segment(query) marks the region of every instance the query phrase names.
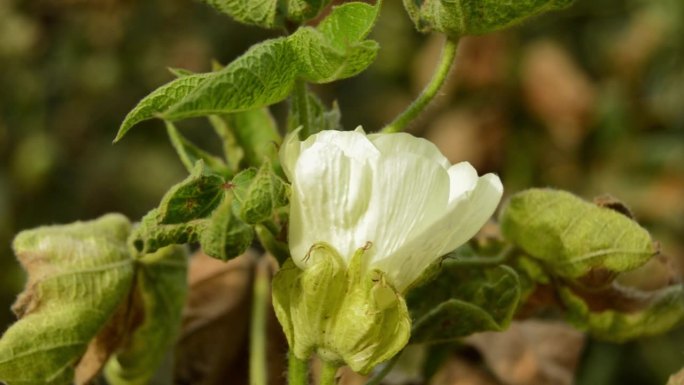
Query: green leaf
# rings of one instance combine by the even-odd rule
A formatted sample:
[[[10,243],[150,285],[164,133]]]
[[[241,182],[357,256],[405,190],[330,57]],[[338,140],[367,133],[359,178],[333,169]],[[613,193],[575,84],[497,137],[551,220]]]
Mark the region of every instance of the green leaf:
[[[228,195],[205,224],[199,235],[199,241],[204,252],[210,256],[225,261],[244,253],[254,239],[254,232],[253,228],[245,223],[234,213],[232,201],[232,195]]]
[[[535,15],[552,10],[563,9],[571,4],[573,0],[474,0],[464,1],[442,0],[403,0],[404,6],[417,29],[421,32],[426,33],[432,31],[442,32],[453,37],[486,34],[521,22]]]
[[[354,76],[368,67],[375,59],[380,46],[373,40],[364,40],[374,24],[380,7],[357,2],[350,2],[336,8],[316,29],[308,27],[301,28],[289,37],[300,64],[301,75],[305,80],[315,83],[325,83]]]
[[[248,165],[258,167],[267,159],[277,159],[278,149],[282,139],[278,131],[277,125],[268,108],[262,108],[229,114],[223,116],[228,126],[231,130],[237,142],[244,152],[245,159]]]
[[[560,298],[566,306],[569,321],[581,330],[586,330],[595,337],[600,339],[617,342],[622,342],[638,338],[660,334],[670,330],[684,321],[684,286],[677,284],[649,294],[640,293],[639,297],[647,296],[647,304],[640,309],[629,311],[620,311],[613,309],[598,311],[593,311],[586,302],[569,288],[563,287],[559,288]]]
[[[266,221],[273,218],[275,211],[279,208],[288,204],[288,195],[287,184],[273,172],[270,162],[264,163],[250,183],[248,188],[244,194],[244,198],[240,203],[240,217],[246,222],[250,224],[254,224]]]
[[[196,242],[203,228],[205,220],[196,220],[184,223],[165,225],[161,223],[161,216],[159,210],[156,208],[147,213],[133,230],[129,241],[138,252],[145,254],[154,252],[166,246],[177,244],[182,244]]]
[[[487,331],[501,331],[508,327],[516,309],[520,298],[520,285],[518,277],[514,270],[506,266],[486,267],[464,266],[456,261],[447,260],[443,262],[441,270],[435,279],[411,290],[407,296],[407,302],[414,322],[412,332],[411,342],[415,343],[448,341],[464,337],[476,332]]]
[[[110,358],[105,368],[106,377],[110,385],[148,385],[151,378],[164,358],[172,348],[181,323],[181,315],[187,293],[187,257],[183,247],[168,247],[151,254],[144,255],[138,260],[134,298],[134,310],[142,321],[129,336],[123,349]]]
[[[241,162],[244,159],[245,153],[244,149],[240,146],[234,133],[226,121],[222,116],[214,115],[210,115],[208,119],[214,130],[221,140],[222,142],[223,152],[229,168],[232,173],[237,173],[240,169]]]
[[[188,172],[192,173],[198,161],[202,160],[207,167],[212,171],[222,176],[226,176],[230,174],[228,168],[222,159],[207,152],[196,146],[185,138],[171,122],[166,122],[167,133],[173,146],[182,162]]]
[[[182,100],[208,78],[214,74],[208,73],[206,74],[200,74],[184,76],[174,80],[157,89],[140,101],[133,110],[128,113],[120,127],[114,142],[118,142],[133,126],[142,121],[157,117],[163,113],[171,106]]]
[[[657,251],[648,232],[631,219],[615,211],[586,202],[570,193],[548,189],[530,189],[514,195],[503,209],[501,217],[501,228],[505,238],[517,245],[531,256],[542,261],[554,274],[570,278],[578,278],[596,269],[618,272],[631,270],[642,265],[650,259]]]
[[[214,73],[179,100],[177,99],[162,115],[163,119],[174,120],[216,114],[223,114],[254,109],[281,101],[287,97],[291,91],[298,73],[297,68],[297,58],[287,38],[279,38],[265,41],[252,47],[244,54],[221,70]]]
[[[314,134],[323,130],[341,130],[341,113],[338,105],[335,101],[330,109],[326,108],[322,101],[314,93],[307,89],[306,92],[306,103],[303,107],[300,103],[291,103],[288,118],[288,131],[291,132],[298,128],[301,124],[310,128],[309,135]],[[301,111],[304,107],[306,111]]]
[[[129,292],[133,278],[134,268],[126,242],[131,225],[126,218],[117,214],[110,214],[93,221],[56,226],[43,227],[19,233],[13,243],[14,250],[30,277],[25,290],[18,298],[13,308],[21,319],[7,330],[0,341],[0,380],[10,385],[73,384],[77,366],[91,342],[105,326]]]
[[[203,0],[203,1],[240,22],[247,24],[256,25],[265,28],[276,28],[284,26],[285,18],[300,23],[313,18],[317,16],[320,12],[331,0],[216,0]]]
[[[203,161],[198,161],[191,174],[185,180],[174,186],[164,195],[159,207],[159,218],[160,224],[176,224],[183,223],[209,216],[224,198],[224,179],[220,176],[206,173]]]

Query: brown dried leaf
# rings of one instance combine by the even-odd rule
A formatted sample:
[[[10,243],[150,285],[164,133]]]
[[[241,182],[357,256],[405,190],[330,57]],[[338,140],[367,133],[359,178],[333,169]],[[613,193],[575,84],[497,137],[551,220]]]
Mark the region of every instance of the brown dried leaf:
[[[667,385],[684,385],[684,368],[683,368],[677,373],[672,375],[669,379]]]
[[[454,357],[447,362],[435,375],[430,382],[430,385],[498,385],[502,384],[484,369],[458,357]]]
[[[225,369],[230,369],[245,352],[241,352],[248,334],[250,291],[256,253],[250,250],[245,254],[226,263],[197,252],[189,264],[189,285],[190,291],[184,312],[180,337],[177,345],[175,375],[177,384],[222,384]]]
[[[499,333],[489,332],[476,334],[468,338],[467,342],[473,345],[480,351],[486,362],[503,384],[510,385],[569,385],[573,383],[574,375],[584,343],[584,335],[580,332],[563,323],[536,321],[513,322],[507,331]]]

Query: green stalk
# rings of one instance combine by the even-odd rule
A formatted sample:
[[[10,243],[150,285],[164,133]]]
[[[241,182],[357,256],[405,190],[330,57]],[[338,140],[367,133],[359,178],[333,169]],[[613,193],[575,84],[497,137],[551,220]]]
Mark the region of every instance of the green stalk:
[[[289,352],[288,375],[288,385],[308,385],[308,365],[307,361],[298,359],[294,354],[295,353]]]
[[[302,139],[307,138],[311,132],[311,127],[309,127],[310,120],[309,113],[309,102],[307,94],[307,86],[305,81],[301,79],[296,81],[294,90],[293,99],[294,106],[298,116],[293,117],[297,123],[290,128],[294,129],[301,125],[302,128],[298,136]]]
[[[253,289],[253,295],[250,334],[250,352],[249,369],[250,385],[267,385],[268,381],[267,374],[268,373],[266,347],[267,308],[269,304],[269,281],[270,275],[268,261],[265,257],[261,257],[257,263]]]
[[[320,385],[335,385],[335,378],[337,371],[340,367],[338,365],[326,362],[323,363],[320,380]]]
[[[443,85],[448,76],[456,56],[457,48],[459,39],[447,37],[444,44],[441,58],[433,76],[422,92],[410,106],[398,116],[390,124],[383,128],[382,132],[389,133],[393,133],[403,131],[409,123],[419,115],[432,100]]]

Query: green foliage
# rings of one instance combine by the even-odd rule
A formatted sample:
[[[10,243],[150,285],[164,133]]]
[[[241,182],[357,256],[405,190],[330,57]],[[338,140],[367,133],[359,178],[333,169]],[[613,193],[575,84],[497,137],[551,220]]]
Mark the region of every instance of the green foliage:
[[[432,31],[441,32],[453,37],[484,34],[496,31],[521,22],[533,16],[547,11],[565,8],[571,4],[573,0],[476,0],[462,1],[440,0],[403,0],[404,6],[417,29],[424,33]]]
[[[128,113],[120,127],[114,142],[121,140],[126,133],[135,125],[139,122],[153,118],[158,117],[170,107],[174,105],[180,101],[207,79],[212,74],[195,74],[181,77],[160,87],[144,98],[139,102],[133,110]]]
[[[268,162],[262,165],[258,172],[251,181],[240,202],[240,215],[243,220],[250,224],[254,224],[266,221],[273,217],[275,210],[288,204],[288,191],[287,184],[273,172],[270,163]]]
[[[119,214],[110,214],[93,221],[33,229],[18,234],[14,242],[15,252],[29,275],[28,285],[15,304],[15,311],[21,319],[7,330],[0,341],[0,380],[12,385],[88,383],[98,372],[109,355],[117,350],[117,373],[133,382],[115,382],[119,384],[146,383],[159,364],[169,346],[173,342],[178,328],[186,290],[186,256],[183,248],[168,248],[151,255],[132,255],[127,244],[131,223]]]
[[[218,10],[230,16],[236,20],[243,23],[255,25],[266,28],[276,28],[283,27],[286,19],[300,23],[310,19],[316,17],[320,12],[331,0],[217,0],[202,0]]]
[[[255,236],[253,225],[269,221],[276,215],[276,211],[288,203],[288,186],[274,172],[269,162],[263,163],[259,170],[249,169],[242,171],[229,181],[215,174],[207,173],[202,161],[198,161],[191,175],[168,191],[162,199],[159,207],[150,211],[133,232],[131,240],[135,248],[140,252],[149,253],[167,245],[199,242],[206,254],[222,260],[227,260],[242,254],[252,242]]]
[[[132,295],[133,301],[132,318],[140,318],[141,322],[127,338],[121,348],[108,361],[105,368],[105,375],[110,385],[148,385],[152,376],[172,347],[181,324],[181,316],[187,293],[187,257],[182,247],[168,247],[151,254],[141,256],[137,261],[135,282]]]
[[[542,261],[553,273],[563,277],[577,278],[587,274],[593,269],[599,269],[611,272],[619,272],[631,270],[642,265],[650,259],[657,251],[648,232],[628,217],[611,209],[595,205],[584,201],[570,193],[548,189],[530,189],[514,195],[503,209],[501,216],[501,227],[505,238],[517,245],[531,256]]]
[[[214,174],[207,173],[203,161],[198,161],[190,176],[180,183],[174,186],[166,193],[161,202],[159,208],[159,219],[162,224],[177,224],[191,221],[195,219],[205,218],[217,207],[224,197],[224,179]]]
[[[289,38],[293,48],[297,55],[302,78],[313,83],[326,83],[353,76],[364,70],[374,61],[379,47],[377,42],[365,39],[374,24],[379,10],[379,6],[373,6],[363,3],[351,2],[335,8],[333,12],[316,28],[306,27],[301,28]]]
[[[277,157],[277,151],[282,139],[280,135],[275,121],[267,108],[263,107],[257,109],[234,113],[222,116],[226,123],[227,127],[233,134],[237,144],[243,149],[246,163],[248,167],[259,167],[266,159],[273,159]]]
[[[207,168],[223,176],[230,176],[230,171],[224,161],[220,158],[209,153],[198,147],[185,138],[171,122],[166,122],[168,136],[181,161],[189,173],[192,173],[196,164],[199,160],[203,161]]]
[[[501,331],[507,328],[517,308],[521,293],[519,278],[514,270],[504,265],[490,267],[476,266],[468,266],[458,261],[447,258],[442,264],[439,272],[436,277],[409,291],[407,301],[414,323],[412,331],[411,343],[431,343],[448,341],[464,337],[476,332],[487,331]]]
[[[218,71],[206,74],[184,76],[161,87],[143,99],[126,118],[120,128],[115,141],[119,140],[138,122],[156,117],[170,121],[200,116],[232,113],[258,109],[284,100],[291,92],[297,79],[302,78],[313,83],[326,83],[356,75],[370,65],[375,58],[378,48],[377,43],[371,40],[364,40],[374,23],[380,6],[371,6],[363,3],[351,2],[335,8],[317,28],[302,27],[289,37],[267,40],[252,47],[237,59]],[[247,130],[255,122],[265,117],[254,114],[242,115],[244,131],[235,137],[240,140],[248,140]],[[266,128],[252,137],[261,140],[273,136]],[[248,161],[255,163],[262,154],[248,154]]]
[[[309,128],[308,134],[311,135],[324,130],[341,130],[341,114],[337,103],[333,103],[332,108],[328,109],[318,97],[306,88],[303,103],[291,103],[288,118],[288,131],[294,131],[300,126]]]
[[[134,272],[126,244],[130,225],[127,219],[120,215],[108,215],[92,222],[79,222],[70,225],[43,227],[23,232],[17,235],[13,244],[15,252],[23,266],[29,273],[29,282],[13,307],[21,319],[9,328],[0,340],[0,380],[12,385],[51,384],[71,384],[74,378],[76,367],[91,342],[115,312],[121,301],[126,298],[130,289]]]

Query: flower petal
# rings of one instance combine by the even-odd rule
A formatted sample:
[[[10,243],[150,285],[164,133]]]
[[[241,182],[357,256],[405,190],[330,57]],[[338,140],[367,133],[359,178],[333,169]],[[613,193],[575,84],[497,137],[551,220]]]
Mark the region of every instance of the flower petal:
[[[461,245],[474,236],[492,215],[500,201],[503,189],[499,178],[493,174],[488,174],[478,179],[475,189],[460,194],[455,200],[449,203],[448,209],[444,211],[439,219],[433,222],[419,234],[415,235],[391,255],[382,260],[374,261],[374,267],[386,272],[398,291],[402,291],[418,278],[427,267],[439,257]],[[460,174],[454,171],[455,177]]]
[[[357,239],[366,236],[365,240],[373,242],[373,246],[369,253],[374,265],[376,259],[382,259],[395,253],[406,242],[420,234],[429,226],[443,215],[448,203],[449,178],[445,169],[431,159],[408,153],[384,156],[371,163],[373,170],[373,185],[369,207],[372,211],[361,225],[357,229]]]
[[[446,169],[450,168],[450,163],[447,158],[443,156],[436,146],[431,142],[425,139],[415,137],[407,133],[394,133],[392,134],[374,134],[368,135],[368,139],[379,149],[383,156],[390,155],[405,154],[410,153],[430,159],[439,164]]]
[[[306,265],[305,257],[312,245],[321,242],[326,242],[334,246],[343,257],[349,258],[359,246],[354,236],[359,222],[366,215],[371,194],[371,169],[365,161],[346,156],[343,150],[334,144],[323,142],[317,142],[301,152],[294,168],[293,194],[291,198],[289,236],[290,249],[294,261],[303,269]]]
[[[449,202],[452,202],[466,192],[473,190],[479,179],[477,172],[471,164],[467,162],[461,162],[452,166],[447,170],[450,178],[450,187]]]

